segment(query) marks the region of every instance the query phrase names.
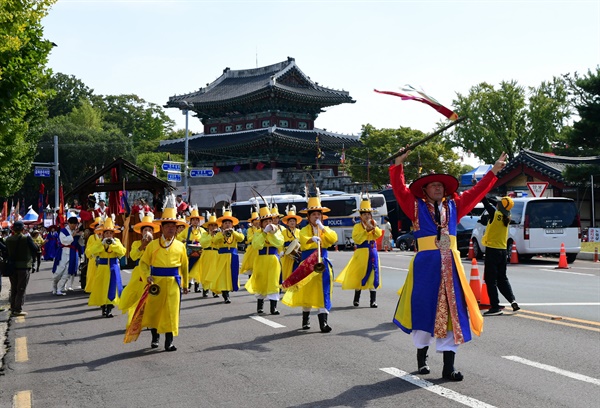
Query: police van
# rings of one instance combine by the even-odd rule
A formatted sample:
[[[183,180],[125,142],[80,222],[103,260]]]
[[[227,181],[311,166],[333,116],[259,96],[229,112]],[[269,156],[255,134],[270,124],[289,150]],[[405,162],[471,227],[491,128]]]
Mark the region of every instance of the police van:
[[[511,221],[509,225],[509,234],[507,244],[508,256],[510,260],[512,245],[516,244],[517,253],[520,260],[529,260],[535,255],[552,255],[556,256],[560,255],[561,244],[564,244],[568,263],[573,263],[581,249],[581,227],[579,213],[573,199],[558,197],[538,197],[536,198],[513,198],[514,206],[511,211]],[[486,251],[482,241],[490,214],[484,212],[473,230],[472,237],[474,253],[477,258],[481,258]]]

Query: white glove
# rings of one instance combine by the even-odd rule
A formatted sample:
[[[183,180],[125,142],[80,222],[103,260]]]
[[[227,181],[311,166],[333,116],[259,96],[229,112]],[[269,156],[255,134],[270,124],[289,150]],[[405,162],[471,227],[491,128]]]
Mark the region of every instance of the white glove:
[[[268,233],[272,231],[273,231],[273,226],[272,224],[268,224],[263,230],[263,232]]]
[[[321,241],[320,237],[316,236],[314,236],[310,239],[316,243],[319,243]]]
[[[316,224],[320,230],[323,230],[324,228],[324,226],[322,222],[320,221],[322,220],[318,220],[317,219]]]

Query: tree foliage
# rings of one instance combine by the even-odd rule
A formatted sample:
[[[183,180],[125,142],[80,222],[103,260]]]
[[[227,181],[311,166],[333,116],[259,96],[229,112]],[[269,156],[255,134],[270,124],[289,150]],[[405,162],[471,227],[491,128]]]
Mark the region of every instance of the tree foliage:
[[[538,151],[549,151],[552,145],[559,141],[566,130],[565,125],[571,114],[565,81],[560,78],[555,78],[549,82],[544,82],[537,88],[524,88],[515,81],[501,82],[498,89],[487,83],[481,83],[471,88],[467,96],[457,94],[457,99],[452,102],[459,116],[465,116],[469,120],[456,126],[448,135],[448,140],[454,145],[471,152],[487,163],[493,163],[504,150],[508,155],[509,159],[514,158],[521,149],[530,149]]]
[[[40,130],[47,113],[45,104],[48,94],[45,89],[45,84],[51,72],[46,68],[48,56],[53,45],[50,41],[43,39],[42,18],[46,16],[49,9],[57,0],[3,0],[0,4],[0,196],[11,196],[22,186],[25,175],[31,164],[40,135]]]
[[[85,101],[90,102],[94,91],[88,87],[80,80],[74,76],[61,73],[57,73],[52,76],[48,82],[48,88],[54,92],[48,101],[48,113],[50,118],[68,114],[76,108],[80,107]]]
[[[593,71],[588,69],[587,76],[581,77],[577,74],[564,76],[570,86],[573,102],[578,113],[579,120],[574,123],[572,131],[565,136],[565,144],[561,149],[557,149],[557,153],[576,157],[587,156],[600,156],[600,66]],[[567,167],[564,174],[567,179],[574,183],[587,182],[592,174],[600,182],[600,158],[593,163]]]
[[[397,129],[376,129],[370,124],[363,126],[360,139],[365,147],[349,149],[346,155],[346,169],[355,181],[364,182],[370,181],[377,189],[389,184],[389,164],[380,162],[395,153],[401,148],[426,136],[423,132],[405,127]],[[409,182],[432,171],[438,173],[448,173],[458,177],[465,169],[461,164],[457,154],[453,152],[448,144],[436,139],[418,147],[408,157],[404,165],[406,181]]]

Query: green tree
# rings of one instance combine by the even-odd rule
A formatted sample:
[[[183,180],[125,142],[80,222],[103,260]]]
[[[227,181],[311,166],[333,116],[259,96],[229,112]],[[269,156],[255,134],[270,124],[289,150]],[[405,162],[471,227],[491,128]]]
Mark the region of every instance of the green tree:
[[[49,118],[68,114],[75,108],[80,107],[83,101],[90,101],[94,91],[88,87],[80,80],[74,76],[61,73],[57,73],[52,76],[48,82],[48,88],[53,91],[53,96],[47,101]]]
[[[589,69],[586,76],[581,77],[576,73],[572,75],[564,75],[569,84],[574,103],[580,119],[573,124],[573,128],[565,138],[565,145],[555,151],[560,154],[579,157],[584,156],[600,156],[600,66],[593,71]],[[580,165],[567,167],[564,174],[567,179],[574,183],[586,183],[593,174],[600,182],[600,160],[596,158],[595,162],[581,163]]]
[[[380,163],[382,159],[390,156],[401,148],[426,136],[423,132],[405,127],[397,129],[375,129],[371,124],[363,126],[360,139],[364,146],[349,149],[346,155],[346,169],[355,181],[364,182],[370,181],[374,187],[379,188],[389,184],[389,163]],[[461,165],[457,154],[453,152],[448,144],[438,140],[434,140],[418,147],[409,155],[404,167],[406,181],[409,182],[431,171],[438,173],[448,173],[458,177],[464,169]]]
[[[488,83],[482,83],[471,88],[467,96],[457,94],[457,99],[452,102],[459,116],[465,116],[469,120],[458,125],[448,133],[448,139],[453,145],[472,152],[483,161],[493,164],[503,151],[508,154],[509,159],[514,158],[521,149],[530,149],[538,151],[548,151],[555,142],[559,141],[565,129],[565,123],[569,119],[571,112],[564,80],[555,77],[552,82],[544,82],[537,88],[525,88],[518,85],[516,81],[501,82],[498,90]]]
[[[56,0],[3,0],[0,4],[0,196],[10,196],[20,188],[33,160],[42,125],[47,115],[45,103],[48,97],[46,85],[50,72],[46,66],[53,43],[43,39],[43,29],[41,21]]]

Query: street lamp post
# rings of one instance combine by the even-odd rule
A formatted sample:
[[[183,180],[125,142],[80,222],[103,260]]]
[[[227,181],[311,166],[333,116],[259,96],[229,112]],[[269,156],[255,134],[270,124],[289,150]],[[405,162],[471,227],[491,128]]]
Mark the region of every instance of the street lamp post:
[[[189,119],[189,108],[192,106],[186,101],[181,101],[179,105],[183,107],[183,113],[186,117],[185,126],[185,132],[184,155],[184,188],[186,196],[188,203],[190,202],[190,194],[188,188],[188,177],[189,171],[188,166],[189,144],[189,125],[188,127]]]

